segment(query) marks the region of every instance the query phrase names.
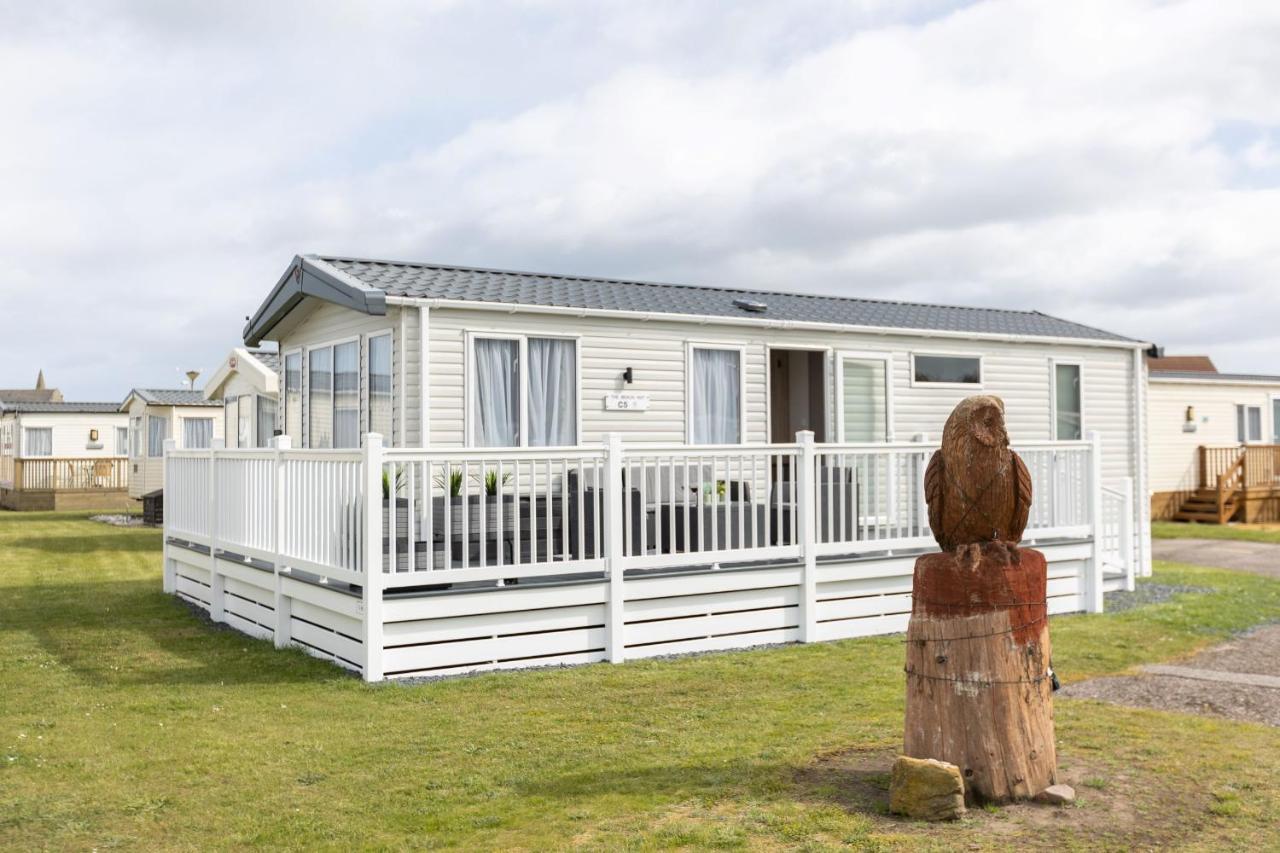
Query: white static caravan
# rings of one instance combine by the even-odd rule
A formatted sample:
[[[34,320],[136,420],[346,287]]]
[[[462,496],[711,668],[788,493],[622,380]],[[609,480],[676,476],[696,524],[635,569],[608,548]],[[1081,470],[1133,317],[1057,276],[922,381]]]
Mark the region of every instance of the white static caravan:
[[[127,482],[127,420],[112,403],[0,401],[0,507],[11,509],[51,510],[58,509],[121,509]]]
[[[1280,521],[1280,376],[1251,374],[1220,373],[1215,370],[1181,371],[1150,369],[1147,434],[1151,472],[1151,510],[1153,518],[1218,522],[1231,520]],[[1220,505],[1218,498],[1220,480],[1224,495]]]
[[[279,356],[276,352],[236,347],[210,377],[203,390],[206,399],[211,401],[222,400],[224,423],[223,431],[225,448],[268,448],[277,426]]]
[[[190,389],[147,389],[137,388],[130,391],[118,410],[127,415],[129,432],[129,496],[137,500],[164,487],[164,472],[163,455],[165,441],[173,437],[179,447],[186,449],[204,449],[223,439],[222,404],[220,400],[207,400],[202,392]]]
[[[208,501],[195,495],[169,526],[166,581],[171,588],[242,629],[301,644],[377,677],[640,656],[901,630],[906,626],[913,555],[932,547],[920,493],[921,475],[951,408],[965,396],[982,392],[1003,397],[1012,440],[1032,468],[1038,491],[1029,538],[1050,555],[1053,612],[1099,608],[1103,589],[1128,584],[1150,566],[1147,515],[1132,496],[1145,494],[1143,343],[1035,312],[977,309],[307,256],[296,258],[245,329],[248,346],[273,339],[281,352],[281,423],[288,450],[235,460],[237,466],[281,466],[280,479],[240,470],[233,477],[284,484],[231,495],[218,542],[209,543]],[[224,594],[233,577],[217,550],[286,574],[280,585],[235,567],[236,597]],[[209,488],[196,455],[175,453],[169,463],[198,491]],[[366,600],[357,625],[331,594],[343,581]],[[558,612],[547,637],[529,640],[546,607]],[[291,612],[294,593],[316,609],[301,625]],[[324,578],[323,589],[299,586],[303,574]],[[246,596],[259,604],[252,612],[232,612]],[[363,441],[368,432],[380,434],[387,449]],[[358,500],[380,490],[385,503]],[[380,521],[350,515],[356,505]]]

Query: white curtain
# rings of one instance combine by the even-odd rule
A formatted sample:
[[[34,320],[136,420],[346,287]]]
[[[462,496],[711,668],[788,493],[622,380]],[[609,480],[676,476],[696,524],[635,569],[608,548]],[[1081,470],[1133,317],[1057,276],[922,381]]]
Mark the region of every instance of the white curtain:
[[[42,456],[52,456],[52,428],[43,427],[39,428],[25,428],[24,433],[25,455],[29,457]]]
[[[309,448],[329,448],[333,446],[333,349],[328,347],[310,351],[308,355],[308,367],[309,371],[307,425]]]
[[[576,393],[575,344],[573,340],[529,338],[528,343],[528,368],[529,446],[569,446],[576,444]]]
[[[351,342],[334,347],[334,434],[333,447],[338,448],[354,448],[360,446],[359,342]]]
[[[163,456],[163,445],[168,436],[168,419],[149,415],[147,419],[147,444],[148,456],[153,458]]]
[[[519,393],[517,368],[518,341],[503,339],[475,339],[475,362],[476,370],[475,403],[477,426],[475,432],[476,445],[492,447],[510,447],[519,445]]]
[[[693,349],[692,362],[692,406],[693,444],[734,444],[740,441],[741,392],[740,375],[740,350]]]
[[[206,449],[212,447],[213,429],[213,418],[183,418],[183,449]]]

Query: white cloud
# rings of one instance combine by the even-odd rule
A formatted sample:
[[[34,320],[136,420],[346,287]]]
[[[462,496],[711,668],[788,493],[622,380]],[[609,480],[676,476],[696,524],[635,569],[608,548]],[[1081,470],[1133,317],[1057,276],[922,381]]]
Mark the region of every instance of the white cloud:
[[[1271,3],[991,2],[960,9],[953,3],[671,4],[253,4],[189,7],[123,3],[92,7],[0,3],[0,79],[23,82],[1,88],[0,299],[30,319],[0,343],[0,385],[26,382],[37,366],[77,396],[121,396],[129,385],[175,381],[180,369],[217,361],[294,252],[320,251],[1040,309],[1186,350],[1209,350],[1222,367],[1276,372],[1279,254],[1270,233],[1280,211],[1277,156],[1280,8]]]

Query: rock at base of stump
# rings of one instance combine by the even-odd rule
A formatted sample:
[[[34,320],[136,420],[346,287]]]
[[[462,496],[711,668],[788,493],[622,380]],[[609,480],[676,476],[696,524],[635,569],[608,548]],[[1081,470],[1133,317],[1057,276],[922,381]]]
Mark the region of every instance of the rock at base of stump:
[[[890,811],[907,817],[933,821],[956,819],[965,813],[964,786],[959,767],[933,759],[922,759],[899,756],[893,765],[890,786]]]
[[[1053,805],[1068,805],[1074,803],[1076,795],[1074,790],[1071,786],[1063,784],[1055,784],[1046,788],[1035,796],[1035,802]]]

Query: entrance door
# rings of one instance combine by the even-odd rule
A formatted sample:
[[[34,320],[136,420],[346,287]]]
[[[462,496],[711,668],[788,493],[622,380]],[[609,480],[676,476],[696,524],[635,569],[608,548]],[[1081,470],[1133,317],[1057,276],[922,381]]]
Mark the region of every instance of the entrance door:
[[[796,433],[803,430],[813,430],[817,442],[827,442],[827,411],[826,352],[818,350],[793,350],[771,349],[769,353],[770,365],[769,409],[770,441],[778,443],[788,443],[796,441]]]
[[[838,355],[837,408],[838,440],[844,442],[880,442],[893,440],[890,410],[890,360],[888,354],[843,352]]]

